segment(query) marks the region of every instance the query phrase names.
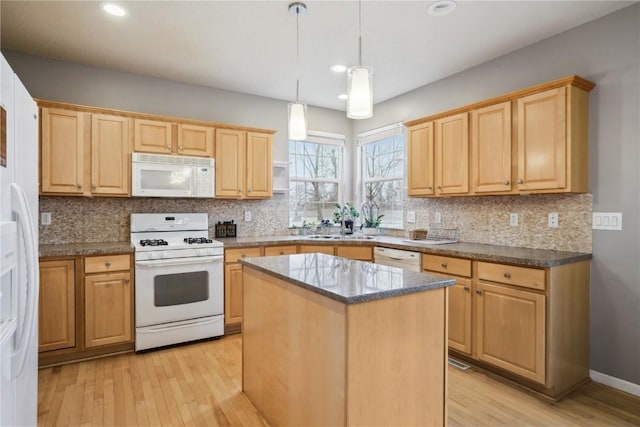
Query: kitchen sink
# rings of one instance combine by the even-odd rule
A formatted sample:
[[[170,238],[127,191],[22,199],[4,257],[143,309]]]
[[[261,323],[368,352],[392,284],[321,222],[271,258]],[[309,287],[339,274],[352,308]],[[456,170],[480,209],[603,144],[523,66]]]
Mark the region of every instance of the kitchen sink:
[[[337,240],[375,240],[376,236],[352,235],[310,235],[305,237],[305,239],[316,240],[320,241]]]

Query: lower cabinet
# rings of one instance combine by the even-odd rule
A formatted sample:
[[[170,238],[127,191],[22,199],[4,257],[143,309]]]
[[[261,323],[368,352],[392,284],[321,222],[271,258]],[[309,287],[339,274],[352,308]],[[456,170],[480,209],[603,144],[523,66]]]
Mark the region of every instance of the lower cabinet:
[[[457,284],[449,288],[448,346],[451,354],[496,371],[553,398],[561,397],[589,379],[589,261],[544,268],[532,268],[458,258],[423,254],[423,271],[455,277]]]
[[[226,249],[225,250],[224,303],[225,333],[233,332],[237,332],[241,330],[242,314],[243,305],[242,304],[242,290],[243,286],[242,275],[242,265],[237,262],[239,258],[250,257],[258,257],[262,256],[262,249],[259,247],[242,248]]]
[[[133,334],[133,297],[134,293],[130,254],[117,254],[113,255],[47,259],[40,260],[39,340],[39,362],[41,366],[50,365],[125,351],[130,351],[134,349]]]
[[[321,253],[330,255],[334,255],[334,246],[330,245],[299,245],[298,249],[298,253]]]
[[[40,276],[38,337],[39,341],[39,352],[49,351],[72,348],[76,347],[76,290],[75,259],[66,259],[64,260],[46,261],[40,262],[39,268]]]
[[[369,246],[355,246],[339,245],[335,247],[335,255],[346,258],[357,260],[373,262],[373,247]]]

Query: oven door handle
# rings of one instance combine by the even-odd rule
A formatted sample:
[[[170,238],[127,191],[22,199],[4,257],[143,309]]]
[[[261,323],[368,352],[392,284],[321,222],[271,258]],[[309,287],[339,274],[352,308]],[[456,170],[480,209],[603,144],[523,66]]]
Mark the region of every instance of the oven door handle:
[[[145,260],[135,261],[135,266],[147,267],[160,266],[164,267],[165,266],[188,265],[193,264],[201,264],[206,262],[217,261],[222,261],[224,255],[218,255],[216,256],[195,257],[187,258],[170,259],[150,260]]]

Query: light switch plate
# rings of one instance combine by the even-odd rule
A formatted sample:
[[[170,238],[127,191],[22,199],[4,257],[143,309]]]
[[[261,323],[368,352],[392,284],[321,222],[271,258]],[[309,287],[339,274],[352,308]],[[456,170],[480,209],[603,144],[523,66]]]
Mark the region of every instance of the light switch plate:
[[[600,212],[594,212],[592,220],[592,229],[601,230],[612,230],[617,231],[622,230],[622,213]]]
[[[416,215],[415,211],[408,211],[407,214],[407,222],[410,223],[415,223],[416,221]]]
[[[440,224],[442,221],[441,213],[440,212],[436,212],[435,215],[435,219],[434,221],[436,224]]]
[[[251,211],[245,211],[244,214],[244,219],[246,222],[250,222],[252,219],[252,215]]]

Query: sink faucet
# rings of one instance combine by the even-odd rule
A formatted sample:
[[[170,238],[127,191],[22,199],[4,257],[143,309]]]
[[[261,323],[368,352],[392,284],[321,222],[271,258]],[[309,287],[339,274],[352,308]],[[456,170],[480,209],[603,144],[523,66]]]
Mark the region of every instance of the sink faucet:
[[[341,208],[341,235],[343,238],[346,234],[346,222],[345,217],[350,213],[349,208],[345,205],[347,204],[343,204]]]

